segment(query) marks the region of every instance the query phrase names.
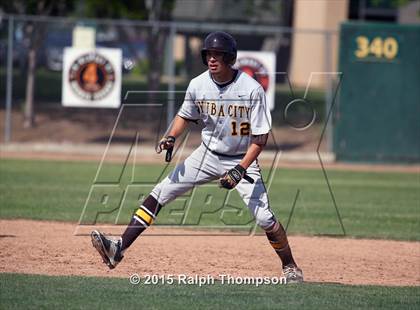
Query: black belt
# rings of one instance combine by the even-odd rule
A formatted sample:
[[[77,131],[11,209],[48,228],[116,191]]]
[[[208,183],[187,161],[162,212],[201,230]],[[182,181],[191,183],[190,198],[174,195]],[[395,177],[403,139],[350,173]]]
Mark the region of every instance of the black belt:
[[[217,156],[229,157],[233,158],[237,158],[245,156],[245,153],[235,155],[231,155],[219,153],[210,149],[204,142],[202,143],[205,147],[205,148],[213,154]]]

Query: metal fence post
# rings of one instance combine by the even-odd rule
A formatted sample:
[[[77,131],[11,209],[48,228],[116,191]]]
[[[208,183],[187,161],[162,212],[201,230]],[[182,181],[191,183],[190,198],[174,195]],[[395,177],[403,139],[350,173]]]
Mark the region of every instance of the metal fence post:
[[[168,77],[168,94],[167,98],[168,102],[167,111],[167,129],[170,125],[174,116],[175,86],[175,69],[174,52],[173,54],[174,47],[175,35],[176,31],[175,26],[171,25],[170,28],[170,32],[167,45],[168,47],[168,73],[167,71]]]
[[[332,55],[331,36],[331,32],[325,32],[325,73],[326,81],[325,102],[326,100],[325,107],[325,120],[326,122],[325,135],[327,151],[330,152],[332,151],[332,111],[330,111],[332,107],[332,78],[333,80],[332,71]]]
[[[8,26],[8,39],[7,62],[7,75],[6,98],[6,103],[5,124],[5,128],[4,139],[5,143],[10,142],[11,138],[11,126],[12,120],[11,122],[12,94],[12,88],[13,66],[13,25],[14,21],[13,20],[13,15],[9,15]]]

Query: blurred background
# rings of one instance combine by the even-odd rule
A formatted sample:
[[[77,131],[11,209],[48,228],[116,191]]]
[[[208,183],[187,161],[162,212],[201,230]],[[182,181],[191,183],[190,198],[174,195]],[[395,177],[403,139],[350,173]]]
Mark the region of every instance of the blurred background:
[[[190,79],[206,70],[201,61],[200,52],[203,39],[210,31],[225,30],[237,39],[239,50],[274,52],[276,58],[273,119],[274,128],[269,147],[297,157],[317,160],[316,151],[320,150],[326,160],[373,162],[416,163],[420,161],[419,59],[420,51],[420,1],[400,0],[289,0],[280,1],[260,0],[177,0],[112,1],[82,0],[0,1],[0,140],[2,152],[30,152],[53,151],[85,152],[88,145],[101,151],[113,132],[112,145],[131,144],[139,131],[142,142],[152,145],[165,130],[181,104]],[[62,100],[64,48],[74,46],[74,31],[81,28],[93,30],[95,48],[118,48],[122,54],[121,104],[149,104],[139,109],[126,110],[121,113],[118,125],[112,132],[120,109],[100,108],[63,107]],[[200,125],[193,126],[189,146],[198,145]],[[304,104],[291,105],[286,120],[285,111],[289,102],[304,97]]]

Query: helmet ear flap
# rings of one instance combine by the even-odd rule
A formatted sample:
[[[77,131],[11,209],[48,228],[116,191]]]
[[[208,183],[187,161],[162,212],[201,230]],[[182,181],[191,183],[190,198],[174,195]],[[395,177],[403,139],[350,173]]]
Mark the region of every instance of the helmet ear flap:
[[[226,53],[225,53],[223,57],[223,61],[227,64],[232,66],[234,65],[236,61],[236,57],[233,55]]]

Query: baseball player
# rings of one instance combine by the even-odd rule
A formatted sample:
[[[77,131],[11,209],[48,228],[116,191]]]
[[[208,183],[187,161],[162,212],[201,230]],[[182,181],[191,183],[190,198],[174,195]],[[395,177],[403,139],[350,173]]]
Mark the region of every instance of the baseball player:
[[[110,269],[114,269],[122,259],[125,252],[135,240],[155,219],[162,207],[195,186],[219,179],[220,187],[229,190],[236,189],[254,217],[257,223],[266,233],[267,238],[281,260],[284,275],[288,283],[303,282],[303,273],[294,261],[285,230],[270,209],[267,193],[262,178],[257,158],[267,142],[268,134],[271,129],[271,117],[262,86],[250,76],[232,67],[236,60],[237,51],[236,42],[232,36],[224,32],[213,32],[206,37],[201,53],[203,63],[209,68],[205,72],[190,81],[186,94],[185,99],[166,136],[162,138],[157,147],[157,153],[167,150],[169,157],[177,139],[191,122],[202,120],[205,126],[202,131],[202,143],[185,161],[177,165],[173,171],[155,187],[133,216],[125,231],[119,239],[112,239],[95,230],[91,234],[92,243]]]

